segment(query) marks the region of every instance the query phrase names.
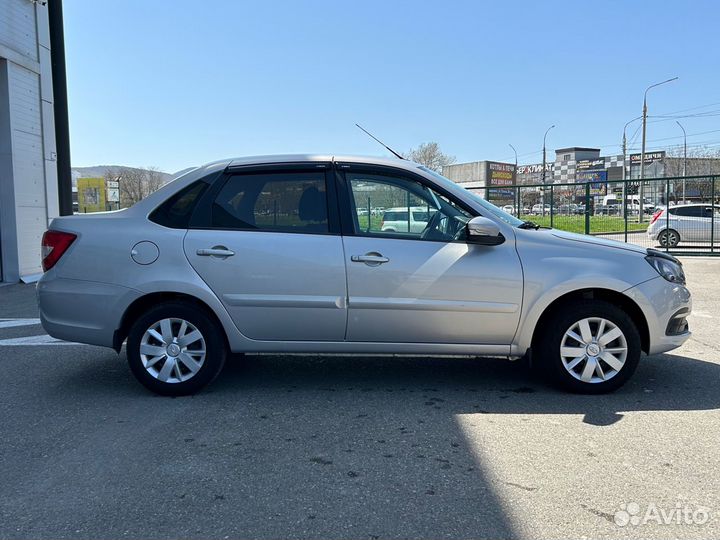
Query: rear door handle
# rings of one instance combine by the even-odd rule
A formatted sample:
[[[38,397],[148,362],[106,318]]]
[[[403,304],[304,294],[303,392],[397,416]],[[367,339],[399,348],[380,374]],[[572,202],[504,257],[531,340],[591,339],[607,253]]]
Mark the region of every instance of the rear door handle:
[[[195,253],[199,256],[210,256],[224,258],[232,256],[235,254],[234,251],[230,250],[223,246],[215,246],[211,248],[198,249]]]
[[[381,254],[376,252],[371,252],[364,255],[351,255],[351,262],[359,262],[367,264],[369,266],[377,266],[389,262],[389,258],[385,257]]]

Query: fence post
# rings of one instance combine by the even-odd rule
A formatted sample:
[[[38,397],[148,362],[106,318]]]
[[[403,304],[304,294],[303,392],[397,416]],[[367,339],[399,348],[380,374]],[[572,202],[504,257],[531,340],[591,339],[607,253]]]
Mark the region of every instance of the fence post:
[[[670,190],[669,188],[670,180],[666,179],[665,195],[665,199],[666,211],[665,210],[666,218],[666,231],[665,235],[666,240],[666,244],[665,248],[666,252],[669,252],[669,241],[667,241],[668,237],[669,225],[670,205],[669,196]]]
[[[590,184],[588,181],[585,185],[585,234],[590,234]]]
[[[628,238],[628,223],[627,208],[628,188],[627,184],[628,180],[624,180],[622,194],[623,198],[622,205],[622,209],[624,224],[624,240],[627,244]]]
[[[554,187],[552,184],[550,187],[550,227],[553,228],[554,222]]]
[[[371,199],[369,196],[367,199],[367,209],[368,213],[367,218],[367,230],[365,231],[369,232],[371,228]],[[429,216],[429,211],[428,214]]]
[[[714,234],[715,212],[716,207],[715,202],[715,182],[717,178],[714,175],[711,180],[711,212],[712,210],[711,218],[710,253],[713,254],[714,252]]]

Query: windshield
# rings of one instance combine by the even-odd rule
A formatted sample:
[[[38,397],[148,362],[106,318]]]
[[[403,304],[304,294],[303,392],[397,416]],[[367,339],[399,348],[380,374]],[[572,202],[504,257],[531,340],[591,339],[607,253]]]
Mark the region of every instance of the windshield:
[[[523,221],[507,213],[478,195],[466,189],[428,167],[420,166],[419,169],[433,176],[437,183],[448,190],[452,190],[459,187],[465,190],[475,202],[479,204],[485,212],[515,227],[523,224]]]

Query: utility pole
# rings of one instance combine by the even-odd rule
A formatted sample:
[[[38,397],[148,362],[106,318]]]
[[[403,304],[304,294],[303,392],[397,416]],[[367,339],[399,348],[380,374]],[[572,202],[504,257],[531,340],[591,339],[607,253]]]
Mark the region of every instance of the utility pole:
[[[646,134],[647,114],[647,94],[650,89],[676,80],[679,78],[675,77],[670,79],[651,85],[645,90],[644,94],[642,116],[642,144],[641,153],[640,176],[640,181],[638,197],[639,201],[639,214],[638,221],[643,222],[643,188],[645,161]]]
[[[677,125],[682,129],[684,137],[684,154],[683,165],[682,196],[682,200],[684,205],[686,202],[686,185],[687,163],[687,141],[686,130],[679,121],[676,121]],[[668,203],[669,206],[669,200]]]
[[[551,125],[546,131],[543,138],[543,145],[542,152],[543,156],[542,161],[542,170],[541,174],[542,184],[542,216],[545,217],[545,201],[546,179],[546,138],[549,131],[555,127],[555,125]]]

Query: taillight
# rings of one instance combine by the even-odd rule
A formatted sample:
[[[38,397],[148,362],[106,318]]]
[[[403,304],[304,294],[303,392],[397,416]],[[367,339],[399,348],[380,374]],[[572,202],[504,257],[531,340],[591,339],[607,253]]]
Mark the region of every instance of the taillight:
[[[663,214],[663,210],[657,210],[652,217],[650,224],[652,224],[657,221],[659,217]]]
[[[58,261],[76,238],[75,234],[60,231],[48,230],[43,234],[41,248],[42,265],[43,271],[47,271],[53,267]]]

